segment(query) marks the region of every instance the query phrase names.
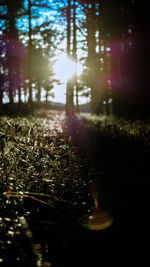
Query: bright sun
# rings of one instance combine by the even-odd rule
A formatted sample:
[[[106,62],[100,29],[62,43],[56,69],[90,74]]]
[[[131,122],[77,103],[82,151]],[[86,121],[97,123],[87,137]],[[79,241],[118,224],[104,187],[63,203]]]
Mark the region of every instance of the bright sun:
[[[59,55],[57,55],[55,66],[54,65],[55,78],[60,81],[60,84],[56,84],[53,90],[54,92],[55,98],[54,96],[54,101],[62,103],[65,103],[66,101],[66,84],[68,79],[72,77],[76,70],[77,76],[80,76],[82,72],[83,68],[83,66],[78,62],[75,64],[76,63],[69,59],[68,60],[67,54],[63,53]]]
[[[66,54],[63,54],[59,56],[56,62],[54,70],[56,74],[56,78],[60,80],[61,83],[66,83],[69,78],[75,73],[75,70],[77,70],[77,75],[81,75],[82,71],[82,65],[78,63],[75,66],[75,62],[68,58]]]

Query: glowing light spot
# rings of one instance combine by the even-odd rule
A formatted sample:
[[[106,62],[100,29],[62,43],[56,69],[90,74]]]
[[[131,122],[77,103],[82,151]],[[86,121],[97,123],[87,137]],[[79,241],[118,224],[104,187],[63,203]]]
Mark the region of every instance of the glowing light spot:
[[[97,54],[98,52],[99,54],[99,45],[97,45],[95,50]]]
[[[61,83],[66,83],[68,79],[72,77],[75,73],[75,71],[78,76],[81,75],[83,69],[82,65],[78,62],[76,63],[72,60],[68,58],[66,54],[63,54],[57,58],[54,70],[56,74],[56,78],[60,80]]]
[[[100,58],[100,62],[103,63],[104,63],[104,59],[102,58]]]
[[[113,99],[111,98],[109,98],[108,102],[110,105],[113,101]]]
[[[88,217],[87,222],[83,225],[86,227],[91,230],[103,230],[107,228],[112,225],[113,221],[112,217],[106,212],[102,210],[98,209],[99,210],[96,210]]]
[[[64,83],[74,74],[75,70],[75,65],[73,61],[69,59],[66,55],[61,55],[63,56],[59,56],[61,57],[57,59],[55,66],[55,72],[57,77],[60,81],[60,82]]]
[[[128,33],[132,34],[130,33],[132,33],[132,29],[130,29],[132,28],[128,29]]]
[[[99,208],[98,198],[99,194],[99,188],[98,190],[96,183],[93,187],[91,192],[91,196],[92,196],[94,201],[95,209],[90,215],[91,216],[86,216],[83,221],[83,226],[89,229],[90,230],[94,230],[98,231],[99,230],[103,230],[111,226],[112,225],[114,220],[113,219],[107,212]]]
[[[107,52],[110,52],[111,50],[110,46],[109,48],[108,46],[106,49]]]
[[[100,50],[101,50],[102,53],[104,50],[104,45],[102,45]]]

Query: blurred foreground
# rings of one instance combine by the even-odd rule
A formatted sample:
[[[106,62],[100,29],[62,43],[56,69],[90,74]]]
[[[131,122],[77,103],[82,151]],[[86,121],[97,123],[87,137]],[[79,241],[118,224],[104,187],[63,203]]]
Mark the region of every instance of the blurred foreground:
[[[113,266],[120,266],[124,263],[127,265],[141,263],[143,267],[148,258],[149,223],[148,219],[150,174],[149,169],[150,143],[150,129],[148,122],[132,121],[127,121],[110,117],[89,116],[89,114],[69,118],[65,116],[63,112],[42,110],[26,117],[12,117],[4,116],[0,118],[0,159],[1,163],[0,192],[1,207],[0,212],[0,266],[55,266]],[[97,198],[99,207],[110,215],[113,219],[111,226],[103,230],[95,231],[84,227],[85,221],[95,210],[94,198]]]

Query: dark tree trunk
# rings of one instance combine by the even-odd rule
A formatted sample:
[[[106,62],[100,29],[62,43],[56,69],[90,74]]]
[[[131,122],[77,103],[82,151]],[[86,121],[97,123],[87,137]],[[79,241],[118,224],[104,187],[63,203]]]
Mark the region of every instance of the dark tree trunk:
[[[73,115],[74,113],[73,95],[73,83],[71,79],[68,79],[66,89],[66,114],[69,115]],[[71,56],[70,44],[71,42],[71,0],[68,0],[67,15],[67,55],[69,59]]]
[[[74,85],[76,101],[76,111],[78,114],[79,110],[79,106],[78,93],[78,88],[77,73],[77,35],[76,37],[77,33],[76,18],[76,0],[74,0],[73,3],[73,59],[75,63],[75,67],[74,80]]]
[[[18,97],[18,102],[21,103],[22,102],[21,99],[21,86],[20,71],[20,60],[17,56],[17,64],[16,68],[17,78],[17,83]]]
[[[28,35],[29,39],[28,44],[28,68],[29,78],[28,76],[29,82],[29,97],[28,101],[31,106],[32,104],[32,100],[33,102],[32,97],[32,76],[31,72],[32,74],[31,63],[31,58],[32,54],[31,56],[32,42],[32,38],[31,34],[32,36],[31,21],[31,0],[28,0],[28,21],[29,25],[28,23],[29,28]]]
[[[67,55],[70,56],[70,49],[71,35],[71,0],[68,0],[67,15]]]
[[[12,104],[14,102],[13,97],[13,93],[15,89],[14,86],[14,81],[13,68],[14,64],[13,59],[13,49],[12,44],[10,40],[8,40],[7,45],[7,59],[8,75],[9,84],[8,91],[9,103]]]
[[[46,90],[45,101],[47,104],[48,102],[48,92]]]
[[[2,104],[3,100],[3,90],[1,86],[0,88],[0,106]]]
[[[8,5],[7,8],[8,24],[6,25],[7,37],[8,37],[6,46],[7,60],[8,75],[9,85],[8,92],[9,102],[11,105],[14,101],[13,96],[13,94],[16,88],[15,87],[14,62],[14,55],[15,51],[13,40],[15,39],[16,35],[15,21],[15,17],[13,13],[12,15],[12,10],[11,5]]]
[[[96,5],[94,1],[93,0],[89,8],[88,6],[87,19],[87,28],[88,32],[87,36],[88,50],[88,67],[90,71],[90,77],[89,77],[91,92],[91,107],[92,113],[96,113],[99,102],[98,90],[99,88],[98,78],[97,73],[98,75],[97,63],[96,44],[96,39],[95,35],[96,31]]]

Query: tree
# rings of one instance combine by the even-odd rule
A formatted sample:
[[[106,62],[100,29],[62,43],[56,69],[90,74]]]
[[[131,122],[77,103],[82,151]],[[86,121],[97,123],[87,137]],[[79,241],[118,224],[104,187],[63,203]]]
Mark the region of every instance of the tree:
[[[66,92],[66,114],[68,115],[72,115],[74,112],[73,95],[73,83],[72,79],[68,79],[67,83]],[[67,3],[67,54],[68,58],[71,58],[71,46],[70,48],[71,44],[71,0],[68,0]]]
[[[31,12],[31,0],[28,0],[28,72],[29,88],[29,97],[28,101],[31,106],[32,104],[32,78],[31,71],[32,73],[31,64],[32,64],[31,59],[32,42],[32,35],[31,20],[32,19],[31,15],[32,17]]]
[[[78,114],[79,110],[79,104],[78,95],[79,89],[77,77],[77,29],[76,20],[77,4],[76,0],[73,0],[73,51],[72,56],[73,54],[73,60],[75,64],[75,71],[73,79],[74,89],[75,89],[76,105],[76,111]]]
[[[96,37],[97,24],[96,17],[96,11],[97,13],[96,7],[97,9],[96,1],[92,1],[91,5],[90,3],[90,8],[88,5],[87,18],[87,37],[88,51],[87,66],[89,70],[90,74],[89,73],[90,80],[89,80],[91,91],[91,108],[93,113],[97,113],[97,110],[99,102],[99,95],[100,91],[99,82],[99,72],[98,55],[96,51],[97,42]]]
[[[2,104],[3,100],[4,85],[5,79],[5,56],[4,58],[5,53],[4,50],[5,52],[5,47],[3,37],[1,34],[0,39],[0,104]]]
[[[36,56],[37,56],[37,62],[41,56],[42,63],[44,59],[48,70],[48,62],[46,62],[46,57],[50,58],[49,57],[49,55],[48,48],[50,52],[52,49],[53,43],[51,39],[56,37],[56,31],[52,30],[52,24],[48,17],[44,21],[40,20],[41,16],[41,12],[47,11],[45,12],[47,12],[51,11],[51,7],[50,3],[45,0],[39,1],[41,0],[28,0],[28,1],[23,14],[28,22],[28,32],[27,30],[28,36],[28,41],[27,45],[28,49],[28,57],[27,55],[28,60],[27,64],[26,73],[28,80],[28,84],[29,96],[28,101],[32,106],[33,98],[32,94],[33,88],[33,83],[35,83],[38,89],[37,88],[38,92],[37,94],[39,102],[40,101],[41,89],[43,83],[43,79],[46,80],[43,77],[48,72],[45,68],[45,74],[44,73],[41,69],[41,73],[34,64],[36,60]],[[32,51],[36,52],[34,56],[32,56]],[[26,36],[26,31],[25,29],[24,36]],[[39,75],[35,75],[35,73],[39,73]],[[33,19],[34,21],[34,26],[33,23]],[[51,71],[50,76],[52,73]],[[35,23],[36,20],[36,25]],[[33,60],[34,62],[31,61]],[[41,82],[40,80],[41,77]]]
[[[148,65],[144,62],[148,62],[149,54],[149,50],[146,45],[148,42],[142,41],[147,39],[149,30],[148,25],[148,4],[141,5],[141,1],[138,0],[134,1],[129,0],[115,1],[106,0],[103,4],[103,8],[101,24],[104,30],[105,40],[109,43],[110,51],[110,61],[111,67],[110,76],[112,91],[114,112],[118,114],[134,116],[137,112],[139,114],[149,113],[148,109],[150,97],[149,96],[148,81],[146,73],[148,73]],[[142,71],[146,66],[146,71]]]
[[[8,78],[8,88],[9,102],[13,104],[13,96],[16,90],[17,86],[17,80],[18,70],[15,65],[14,62],[16,62],[17,54],[18,36],[18,32],[16,24],[19,12],[22,9],[23,5],[23,0],[3,0],[1,3],[1,11],[0,16],[2,20],[2,24],[1,25],[3,29],[3,36],[5,36],[5,55],[7,64]]]
[[[59,19],[63,24],[63,25],[65,29],[64,33],[65,32],[64,36],[66,40],[66,51],[63,52],[66,52],[68,59],[72,60],[74,63],[75,66],[76,64],[76,49],[77,51],[76,43],[77,45],[76,33],[77,29],[76,24],[76,2],[78,1],[67,0],[62,6],[62,2],[64,1],[59,1],[60,7],[58,10],[60,11],[60,15]],[[74,109],[74,89],[77,88],[76,83],[76,75],[75,75],[72,77],[68,78],[68,79],[66,87],[66,114],[69,115],[73,115],[75,110]],[[62,18],[63,18],[63,22],[62,22]]]
[[[97,48],[99,44],[99,34],[98,36],[99,30],[98,22],[99,14],[99,1],[95,1],[87,0],[82,3],[80,0],[80,2],[83,8],[83,11],[85,15],[82,24],[81,24],[84,30],[85,34],[85,40],[83,40],[84,47],[83,48],[86,53],[85,60],[84,65],[85,63],[85,66],[82,77],[82,81],[85,86],[91,90],[91,107],[92,113],[97,113],[99,108],[99,104],[101,91],[100,74],[100,55],[98,50],[97,52]]]

